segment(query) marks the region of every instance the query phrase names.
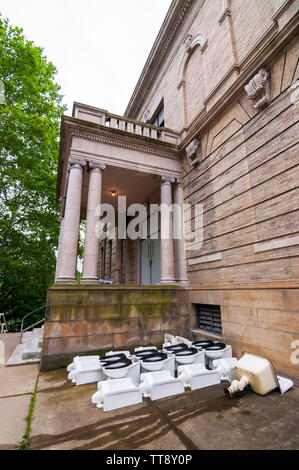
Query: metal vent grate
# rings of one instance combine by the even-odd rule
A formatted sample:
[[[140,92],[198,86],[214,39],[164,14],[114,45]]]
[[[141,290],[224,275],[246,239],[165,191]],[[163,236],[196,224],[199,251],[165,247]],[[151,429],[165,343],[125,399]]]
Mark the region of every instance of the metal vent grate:
[[[222,334],[221,313],[220,306],[214,305],[209,305],[195,304],[196,312],[197,324],[198,328],[209,331]]]

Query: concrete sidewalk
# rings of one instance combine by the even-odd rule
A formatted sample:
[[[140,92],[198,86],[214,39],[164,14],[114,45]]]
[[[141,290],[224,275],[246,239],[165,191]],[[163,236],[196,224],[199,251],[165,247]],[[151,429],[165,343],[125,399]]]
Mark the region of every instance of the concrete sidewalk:
[[[0,431],[0,450],[9,449],[17,449],[21,442],[26,428],[25,419],[28,413],[31,397],[36,385],[39,369],[39,365],[30,365],[11,367],[6,367],[2,363],[0,366],[0,414],[1,418]],[[9,333],[0,336],[0,340],[4,343],[5,355],[5,362],[6,362],[18,343],[19,339],[19,335],[15,333]]]
[[[294,388],[284,395],[274,392],[264,397],[247,392],[239,398],[230,401],[223,395],[223,384],[192,392],[188,391],[182,395],[153,402],[145,398],[142,404],[106,413],[91,403],[91,396],[96,390],[96,384],[75,387],[67,379],[67,371],[63,369],[39,374],[38,365],[28,365],[12,367],[6,367],[2,365],[0,369],[0,450],[18,448],[22,440],[26,426],[25,419],[29,410],[30,400],[37,384],[36,401],[31,425],[30,444],[29,449],[76,449],[83,450],[87,449],[128,450],[143,449],[147,450],[238,449],[299,449],[298,427],[299,417],[299,388]],[[17,335],[5,335],[6,353],[8,357],[18,341]]]
[[[63,370],[40,373],[29,449],[97,449],[124,450],[145,449],[149,450],[218,449],[299,449],[298,427],[299,417],[299,390],[295,388],[283,395],[278,392],[274,392],[264,397],[248,392],[238,399],[230,400],[223,395],[223,385],[216,386],[153,402],[146,398],[142,404],[105,413],[90,402],[91,396],[96,390],[96,384],[76,387],[67,381],[67,372]]]

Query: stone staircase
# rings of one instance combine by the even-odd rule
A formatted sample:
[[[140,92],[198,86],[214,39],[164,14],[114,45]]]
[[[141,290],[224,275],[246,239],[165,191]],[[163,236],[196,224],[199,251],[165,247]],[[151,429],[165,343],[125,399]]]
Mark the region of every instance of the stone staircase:
[[[27,364],[40,363],[43,339],[43,327],[40,328],[35,328],[31,331],[28,331],[23,334],[22,342],[18,344],[7,362],[5,366],[11,366]]]

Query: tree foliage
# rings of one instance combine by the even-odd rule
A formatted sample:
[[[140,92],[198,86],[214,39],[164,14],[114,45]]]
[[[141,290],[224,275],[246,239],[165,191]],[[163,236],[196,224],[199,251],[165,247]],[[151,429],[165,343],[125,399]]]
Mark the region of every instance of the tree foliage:
[[[60,119],[64,109],[60,88],[55,81],[56,70],[53,64],[46,59],[41,48],[26,40],[21,29],[12,26],[0,14],[0,81],[4,86],[4,99],[0,105],[0,310],[12,318],[17,318],[45,303],[47,288],[53,283],[55,268],[55,251],[57,247],[59,224],[59,210],[55,197]]]

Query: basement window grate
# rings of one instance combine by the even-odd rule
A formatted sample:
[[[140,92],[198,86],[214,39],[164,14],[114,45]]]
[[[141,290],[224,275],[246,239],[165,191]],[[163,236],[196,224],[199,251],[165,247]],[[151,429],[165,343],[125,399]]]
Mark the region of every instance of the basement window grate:
[[[197,324],[198,328],[220,334],[222,334],[221,311],[220,306],[215,305],[211,305],[195,304]]]

